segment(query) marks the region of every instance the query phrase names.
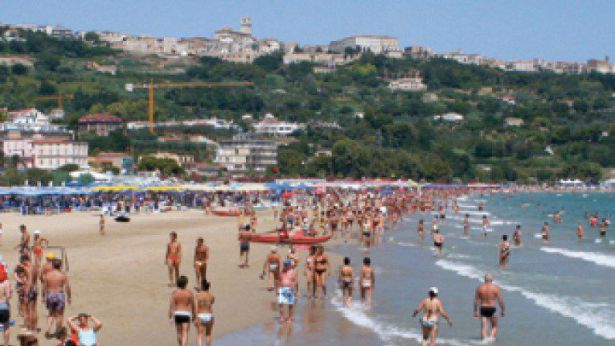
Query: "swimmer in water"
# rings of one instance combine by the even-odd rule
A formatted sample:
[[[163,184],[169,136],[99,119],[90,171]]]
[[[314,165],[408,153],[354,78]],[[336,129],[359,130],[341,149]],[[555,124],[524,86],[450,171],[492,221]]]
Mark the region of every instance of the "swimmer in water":
[[[470,227],[469,214],[465,214],[464,220],[463,223],[464,234],[465,236],[469,236]]]
[[[439,230],[435,230],[433,234],[433,241],[437,256],[441,256],[442,254],[442,250],[444,242],[444,238],[443,234],[441,234]]]
[[[550,235],[549,225],[548,222],[544,222],[543,227],[542,225],[541,236],[542,238],[545,243],[548,242]]]
[[[452,328],[452,321],[446,312],[441,302],[438,297],[438,290],[435,286],[429,289],[428,296],[418,306],[413,313],[413,317],[416,317],[419,313],[423,313],[420,322],[422,333],[422,346],[435,346],[438,333],[439,316],[441,315],[448,323]]]
[[[488,227],[490,226],[490,222],[488,219],[487,215],[483,215],[482,220],[482,224],[481,233],[482,233],[484,238],[487,238]]]
[[[498,246],[499,252],[499,264],[501,268],[507,268],[510,256],[511,251],[511,247],[509,242],[508,239],[508,235],[502,235],[502,240]]]
[[[584,236],[585,232],[584,227],[582,222],[578,222],[578,224],[576,232],[577,238],[580,240],[584,239]]]
[[[513,237],[514,245],[518,247],[519,246],[521,245],[521,225],[517,225],[513,234]]]

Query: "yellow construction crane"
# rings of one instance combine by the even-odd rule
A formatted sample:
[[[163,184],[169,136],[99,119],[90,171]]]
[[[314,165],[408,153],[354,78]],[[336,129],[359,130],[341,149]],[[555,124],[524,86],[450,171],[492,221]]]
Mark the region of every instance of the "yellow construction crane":
[[[57,102],[58,108],[59,109],[63,109],[63,100],[65,99],[70,100],[74,99],[74,95],[72,94],[56,94],[58,95],[41,96],[35,97],[35,100],[44,101],[50,100],[54,100]]]
[[[167,82],[155,84],[153,79],[148,83],[137,84],[129,83],[125,85],[125,90],[131,92],[137,89],[148,89],[149,109],[149,128],[150,132],[154,133],[154,89],[168,89],[191,88],[195,88],[202,87],[206,88],[227,87],[249,86],[253,86],[255,82],[244,81],[246,82]]]

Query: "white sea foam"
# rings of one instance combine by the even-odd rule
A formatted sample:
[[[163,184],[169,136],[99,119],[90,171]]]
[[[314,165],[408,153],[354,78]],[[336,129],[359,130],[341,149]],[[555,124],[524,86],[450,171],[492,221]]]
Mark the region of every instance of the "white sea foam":
[[[404,247],[415,247],[416,245],[412,243],[404,242],[398,242],[397,245]]]
[[[513,292],[518,292],[538,306],[565,317],[573,319],[577,323],[591,329],[597,335],[610,340],[615,340],[615,310],[610,304],[604,303],[590,303],[573,297],[557,296],[534,292],[518,286],[505,284],[507,283],[497,282],[502,289]],[[473,266],[441,259],[435,264],[444,269],[455,272],[459,275],[478,280],[482,280],[485,273],[479,269]]]
[[[349,321],[356,325],[370,330],[375,333],[384,341],[388,343],[393,341],[397,338],[412,340],[421,343],[422,336],[418,329],[407,329],[387,324],[368,314],[368,308],[364,305],[358,302],[353,302],[350,306],[345,307],[342,302],[341,295],[339,291],[332,297],[331,302],[342,315]],[[475,345],[478,343],[470,342],[465,342],[454,339],[438,338],[438,344],[456,346]]]
[[[590,252],[574,251],[560,248],[548,247],[543,247],[539,249],[547,253],[558,254],[572,258],[580,259],[585,261],[594,263],[598,265],[613,268],[615,268],[615,256],[605,255],[600,253],[594,252]]]

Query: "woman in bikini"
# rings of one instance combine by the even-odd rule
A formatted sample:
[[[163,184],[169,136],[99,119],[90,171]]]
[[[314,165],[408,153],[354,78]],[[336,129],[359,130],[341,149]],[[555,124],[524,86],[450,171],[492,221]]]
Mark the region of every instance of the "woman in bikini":
[[[436,345],[436,340],[438,332],[438,327],[439,315],[441,315],[449,324],[452,328],[452,321],[447,314],[438,297],[438,290],[435,286],[429,289],[428,297],[423,300],[416,309],[413,314],[414,317],[422,312],[422,316],[420,322],[423,336],[422,345],[425,346],[429,345],[434,346]]]
[[[197,317],[194,322],[195,326],[197,329],[197,346],[203,346],[203,336],[205,336],[205,346],[211,346],[211,337],[214,323],[213,306],[215,299],[214,295],[209,292],[210,286],[210,282],[203,279],[201,283],[201,291],[195,297],[195,304],[197,311]]]
[[[350,265],[350,258],[345,257],[343,266],[341,266],[338,280],[340,288],[342,291],[344,303],[345,306],[349,306],[352,300],[352,296],[354,275],[353,269]]]
[[[311,246],[310,248],[308,257],[306,259],[304,273],[305,278],[306,276],[307,288],[307,295],[306,293],[308,299],[312,298],[315,294],[316,287],[315,282],[315,257],[317,250],[316,246]]]
[[[315,258],[315,271],[316,283],[315,298],[317,295],[318,289],[320,288],[323,296],[320,298],[326,298],[327,294],[326,280],[328,271],[330,270],[330,265],[328,255],[324,253],[324,246],[319,246]]]
[[[363,266],[361,270],[360,278],[361,298],[362,302],[368,304],[366,305],[371,305],[372,296],[372,292],[375,282],[375,277],[373,269],[371,266],[371,260],[369,257],[365,257],[363,261]]]

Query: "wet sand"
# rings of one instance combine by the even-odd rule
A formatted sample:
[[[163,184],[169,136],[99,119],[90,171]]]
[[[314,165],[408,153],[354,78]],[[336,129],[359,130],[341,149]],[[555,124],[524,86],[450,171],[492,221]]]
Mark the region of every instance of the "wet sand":
[[[237,219],[203,215],[201,211],[189,211],[133,215],[130,223],[118,223],[107,217],[107,235],[103,237],[98,234],[98,214],[81,212],[49,216],[23,216],[12,213],[0,214],[0,220],[3,224],[4,234],[0,247],[0,252],[12,271],[17,261],[17,252],[13,249],[19,240],[18,226],[25,223],[31,233],[39,228],[52,246],[64,246],[68,250],[69,276],[73,290],[73,304],[67,308],[67,315],[71,316],[83,311],[97,316],[104,324],[98,338],[102,345],[171,345],[175,343],[175,330],[167,318],[169,294],[167,267],[163,263],[169,231],[177,231],[183,250],[181,273],[190,277],[189,287],[195,286],[192,262],[195,240],[203,236],[211,250],[207,277],[212,283],[211,291],[216,296],[214,338],[258,324],[273,320],[277,313],[273,304],[273,293],[266,291],[266,282],[259,279],[263,261],[269,249],[268,245],[253,244],[250,253],[250,268],[238,269],[239,253],[237,238]],[[273,212],[259,212],[258,232],[273,229]],[[47,313],[39,302],[39,327],[44,328]],[[17,317],[16,298],[12,298],[12,317],[21,325],[22,319]],[[190,344],[195,344],[195,330],[191,327]],[[41,345],[52,345],[40,333]],[[18,329],[14,327],[12,331],[13,344]]]

